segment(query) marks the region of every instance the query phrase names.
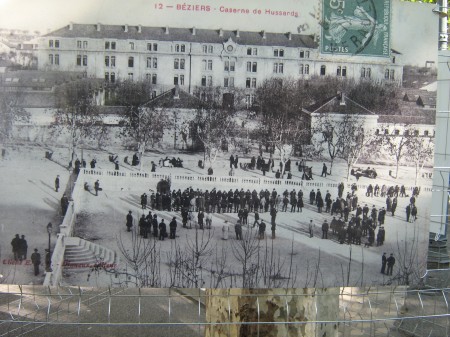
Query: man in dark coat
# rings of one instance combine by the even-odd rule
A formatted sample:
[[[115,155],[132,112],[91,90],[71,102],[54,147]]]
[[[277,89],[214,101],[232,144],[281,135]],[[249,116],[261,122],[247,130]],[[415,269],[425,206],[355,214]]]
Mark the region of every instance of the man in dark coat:
[[[96,165],[96,159],[92,159],[90,163],[90,165],[91,169],[95,169]]]
[[[126,222],[127,232],[130,232],[133,225],[133,220],[132,211],[130,210],[127,215],[126,218]]]
[[[164,219],[163,218],[159,224],[159,240],[161,240],[163,241],[166,236],[166,225],[164,221]]]
[[[170,235],[170,239],[175,239],[176,235],[176,231],[177,227],[176,217],[173,217],[172,221],[169,223]]]
[[[329,224],[328,224],[327,220],[324,220],[323,224],[322,225],[322,239],[327,239],[328,237]]]
[[[99,180],[96,180],[94,184],[95,193],[97,193],[94,195],[98,196],[98,191],[102,190],[100,188]]]
[[[55,179],[55,191],[58,192],[60,185],[60,179],[58,174],[57,177]]]
[[[325,163],[323,163],[323,165],[321,177],[327,176],[327,167]]]
[[[154,238],[158,238],[158,223],[157,216],[158,215],[154,214],[152,221],[153,234]]]
[[[388,259],[387,257],[387,275],[391,276],[393,271],[393,267],[395,263],[395,259],[392,253],[391,253],[389,257]]]
[[[64,216],[66,213],[68,208],[69,202],[69,201],[65,193],[64,193],[61,199],[61,207],[62,215]]]
[[[381,273],[384,274],[385,274],[385,272],[387,261],[386,253],[383,253],[382,258],[382,262]]]
[[[229,159],[230,166],[229,164],[231,170],[232,167],[233,169],[234,161],[235,163],[234,157],[232,154]]]
[[[406,206],[406,221],[409,222],[410,222],[411,209],[411,205],[410,204]]]
[[[39,267],[41,263],[41,257],[39,253],[38,254],[38,249],[34,249],[34,253],[31,255],[31,259],[34,269],[34,274],[35,276],[39,275]]]
[[[241,222],[242,221],[238,220],[235,225],[235,228],[236,240],[242,240],[242,227]]]
[[[144,192],[141,196],[141,203],[142,209],[146,209],[148,200],[147,194],[145,193]]]
[[[19,234],[16,234],[14,238],[13,238],[11,242],[13,257],[14,255],[14,260],[18,260],[19,258],[19,253],[20,247],[19,249],[20,238]]]
[[[258,225],[258,231],[259,239],[262,240],[264,239],[266,226],[264,222],[265,221],[261,221]]]
[[[143,237],[144,237],[146,228],[146,219],[144,214],[142,214],[141,218],[139,220],[139,235]]]
[[[19,259],[20,261],[28,259],[27,258],[27,251],[28,247],[27,242],[25,238],[25,234],[24,236],[23,234],[19,240]]]

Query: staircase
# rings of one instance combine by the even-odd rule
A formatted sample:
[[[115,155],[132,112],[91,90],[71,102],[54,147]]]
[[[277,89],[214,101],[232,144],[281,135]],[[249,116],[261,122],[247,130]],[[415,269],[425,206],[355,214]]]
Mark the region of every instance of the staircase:
[[[64,260],[64,270],[74,272],[83,272],[91,270],[96,265],[100,264],[111,267],[119,262],[116,252],[97,244],[75,237],[66,237]]]

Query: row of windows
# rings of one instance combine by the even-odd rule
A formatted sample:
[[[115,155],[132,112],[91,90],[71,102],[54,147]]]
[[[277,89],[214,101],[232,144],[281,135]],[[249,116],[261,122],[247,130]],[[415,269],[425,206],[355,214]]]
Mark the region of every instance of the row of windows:
[[[58,40],[49,40],[49,47],[52,48],[60,48],[60,41]]]
[[[84,41],[78,40],[77,43],[77,48],[80,49],[87,49],[88,45],[88,41]]]
[[[400,130],[398,129],[394,129],[392,135],[399,136],[400,134]],[[420,131],[418,130],[414,130],[413,135],[416,136],[420,136]],[[428,130],[424,130],[423,135],[424,136],[430,136],[430,132]],[[384,129],[384,135],[388,135],[390,134],[389,129]],[[409,134],[409,130],[405,130],[403,133],[404,136],[408,136]],[[378,128],[375,132],[376,136],[380,134],[380,130]]]

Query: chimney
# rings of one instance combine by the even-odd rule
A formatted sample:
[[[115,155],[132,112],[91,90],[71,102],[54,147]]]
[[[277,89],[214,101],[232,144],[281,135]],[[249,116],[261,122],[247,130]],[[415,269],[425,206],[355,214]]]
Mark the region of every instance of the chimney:
[[[168,35],[169,33],[169,28],[167,25],[165,28],[165,34]]]
[[[138,27],[138,33],[142,33],[142,25],[139,24]]]
[[[196,34],[196,29],[194,26],[192,29],[192,35],[195,36]]]
[[[340,106],[345,106],[346,104],[345,100],[345,96],[343,92],[341,93]]]
[[[69,25],[69,30],[72,31],[73,29],[73,22],[70,22]]]
[[[239,29],[237,30],[236,31],[236,37],[238,37],[239,39],[240,35]]]
[[[292,33],[290,32],[288,32],[288,40],[291,41],[292,39]]]
[[[264,29],[261,33],[262,34],[262,38],[265,39],[266,39],[266,33]]]
[[[128,32],[128,24],[125,24],[124,28],[124,32]]]
[[[101,25],[102,24],[98,23],[96,25],[96,30],[99,31],[101,30]]]
[[[219,36],[222,37],[223,37],[223,30],[221,27],[219,30]]]

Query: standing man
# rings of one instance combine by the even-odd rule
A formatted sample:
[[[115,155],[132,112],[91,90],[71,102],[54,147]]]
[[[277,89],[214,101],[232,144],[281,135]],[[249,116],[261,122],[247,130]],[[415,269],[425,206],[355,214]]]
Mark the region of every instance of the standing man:
[[[61,199],[61,206],[62,214],[64,217],[66,213],[68,208],[69,202],[69,201],[65,193],[64,193]]]
[[[384,274],[385,274],[385,272],[387,261],[386,253],[384,252],[382,256],[382,262],[381,273]]]
[[[406,221],[409,222],[410,222],[411,209],[411,205],[409,203],[406,207]]]
[[[176,235],[176,231],[177,227],[176,217],[173,217],[172,221],[169,223],[170,235],[170,239],[175,239]]]
[[[22,235],[20,240],[19,238],[19,259],[20,261],[28,259],[27,258],[27,251],[28,247],[27,242],[25,238],[25,235]]]
[[[395,259],[392,253],[391,253],[389,258],[387,258],[387,275],[389,275],[391,276],[393,271],[393,267],[395,263]]]
[[[266,226],[264,222],[262,220],[258,225],[258,229],[259,239],[262,240],[264,239]]]
[[[232,169],[234,164],[234,157],[232,154],[229,159],[230,165],[229,164],[230,168],[231,169]]]
[[[14,255],[14,260],[18,260],[20,256],[19,255],[20,248],[19,243],[20,245],[20,238],[19,234],[16,234],[14,238],[13,238],[11,242],[13,257]]]
[[[328,237],[327,238],[329,227],[327,220],[324,220],[324,221],[322,225],[322,239],[327,239]]]
[[[242,229],[241,220],[238,220],[235,225],[236,240],[242,240]]]
[[[34,252],[31,256],[31,260],[34,267],[34,272],[35,276],[38,276],[39,274],[39,266],[41,263],[41,257],[39,253],[38,252],[38,248],[37,250],[35,247]]]
[[[100,186],[98,178],[94,184],[95,193],[97,193],[94,195],[98,196],[98,192],[100,189],[101,191]]]
[[[309,226],[308,227],[310,238],[314,237],[313,236],[313,231],[314,227],[313,220],[310,220]]]
[[[133,222],[132,211],[130,210],[127,215],[126,218],[126,222],[127,232],[130,232],[133,225]]]
[[[325,163],[323,163],[323,165],[321,177],[327,176],[327,167]]]
[[[58,192],[60,185],[60,181],[59,177],[60,177],[58,174],[55,180],[55,191]]]
[[[159,225],[159,240],[163,241],[166,236],[166,224],[164,223],[164,219],[162,219],[160,224]]]

